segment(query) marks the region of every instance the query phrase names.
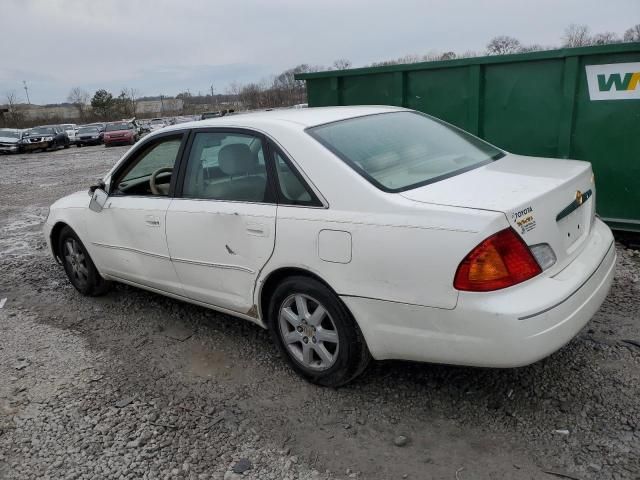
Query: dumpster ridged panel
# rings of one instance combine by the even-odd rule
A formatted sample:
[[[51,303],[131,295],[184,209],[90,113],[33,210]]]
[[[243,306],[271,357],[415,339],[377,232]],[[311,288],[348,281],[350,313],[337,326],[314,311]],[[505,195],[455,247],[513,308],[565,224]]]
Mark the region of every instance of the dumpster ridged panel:
[[[420,111],[426,112],[469,131],[472,123],[468,117],[469,105],[472,96],[477,95],[476,86],[471,84],[469,67],[464,67],[456,68],[411,72],[407,73],[406,86],[406,107]]]
[[[585,67],[590,65],[640,62],[640,43],[619,44],[519,54],[303,74],[295,78],[307,80],[308,106],[383,104],[404,106],[433,115],[471,132],[508,151],[526,155],[576,159],[591,161],[597,180],[597,212],[616,228],[640,231],[640,99],[608,100],[590,100]]]
[[[485,68],[485,87],[483,99],[483,126],[480,135],[490,142],[507,150],[521,154],[551,157],[558,155],[558,134],[562,105],[563,59],[553,60],[492,65]],[[535,97],[530,93],[536,91]]]
[[[392,73],[387,74],[346,77],[342,79],[342,104],[347,105],[393,105],[393,89],[394,85]]]

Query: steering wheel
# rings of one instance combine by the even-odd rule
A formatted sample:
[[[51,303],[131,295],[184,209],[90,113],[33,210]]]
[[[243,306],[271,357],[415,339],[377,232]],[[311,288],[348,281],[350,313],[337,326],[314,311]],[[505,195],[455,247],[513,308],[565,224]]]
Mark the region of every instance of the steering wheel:
[[[159,174],[163,173],[172,172],[174,168],[170,167],[163,167],[154,171],[151,175],[149,181],[152,194],[157,195],[166,195],[167,193],[163,192],[156,183],[156,179]]]

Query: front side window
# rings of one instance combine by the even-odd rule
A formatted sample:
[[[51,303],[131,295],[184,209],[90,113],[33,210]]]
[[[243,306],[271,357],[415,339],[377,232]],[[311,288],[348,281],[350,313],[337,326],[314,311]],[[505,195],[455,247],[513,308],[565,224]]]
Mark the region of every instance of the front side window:
[[[161,139],[149,145],[142,146],[140,150],[135,153],[133,158],[115,182],[116,188],[115,194],[122,195],[155,195],[166,196],[169,192],[169,188],[174,166],[178,156],[182,139],[182,134]]]
[[[306,130],[316,139],[373,184],[384,191],[398,192],[424,185],[478,167],[503,156],[503,152],[463,131],[450,126],[425,115],[414,112],[391,112],[348,119],[314,127]]]
[[[251,202],[269,202],[268,182],[262,138],[250,134],[219,132],[200,132],[195,134],[189,156],[182,193],[184,197],[191,198]]]

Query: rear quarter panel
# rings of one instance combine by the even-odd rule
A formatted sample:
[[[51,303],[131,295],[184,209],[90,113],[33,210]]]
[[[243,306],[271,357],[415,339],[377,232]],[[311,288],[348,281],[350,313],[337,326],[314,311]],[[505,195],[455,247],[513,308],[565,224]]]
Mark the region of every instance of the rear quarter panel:
[[[273,256],[261,274],[261,282],[273,271],[285,267],[298,267],[316,274],[331,286],[339,295],[372,298],[404,303],[450,309],[456,307],[458,292],[453,287],[453,278],[458,265],[467,253],[484,238],[507,225],[504,215],[493,212],[438,206],[416,207],[414,202],[404,200],[395,195],[388,194],[396,204],[396,213],[377,213],[370,211],[354,211],[284,207],[278,207],[276,245]],[[351,253],[349,261],[332,262],[320,257],[319,237],[322,230],[348,232],[351,238]]]

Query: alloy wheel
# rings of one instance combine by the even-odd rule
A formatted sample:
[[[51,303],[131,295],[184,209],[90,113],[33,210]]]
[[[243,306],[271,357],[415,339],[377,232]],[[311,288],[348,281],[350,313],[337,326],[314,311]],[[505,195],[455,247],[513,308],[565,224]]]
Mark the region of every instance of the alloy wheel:
[[[339,348],[339,338],[337,328],[327,309],[317,300],[307,295],[296,293],[286,298],[280,308],[278,317],[281,337],[287,350],[297,362],[310,369],[320,371],[330,368],[337,360]]]
[[[85,255],[78,243],[74,238],[66,238],[64,245],[65,250],[64,257],[66,262],[69,267],[71,275],[79,285],[87,285],[89,272]]]

